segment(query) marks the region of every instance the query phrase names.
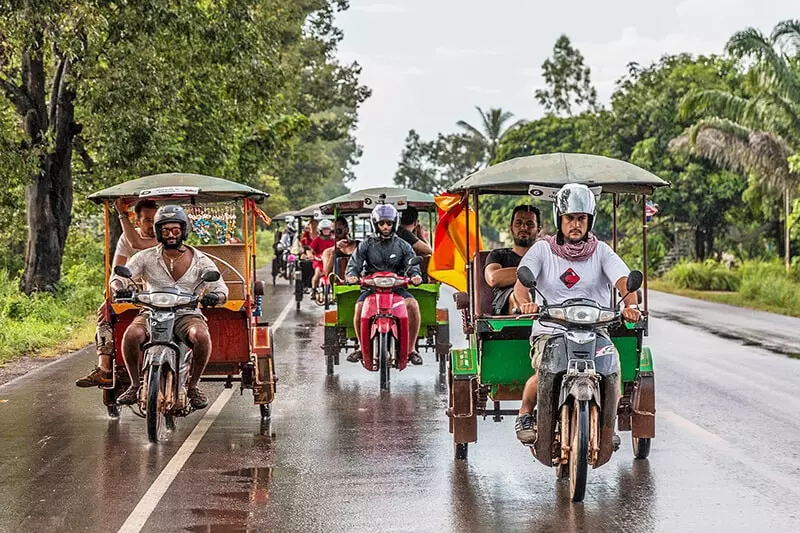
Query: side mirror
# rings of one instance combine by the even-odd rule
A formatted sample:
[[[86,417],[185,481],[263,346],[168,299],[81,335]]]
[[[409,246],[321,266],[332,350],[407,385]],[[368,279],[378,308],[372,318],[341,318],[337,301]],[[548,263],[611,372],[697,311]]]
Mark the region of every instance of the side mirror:
[[[529,268],[525,266],[517,269],[517,278],[526,288],[531,289],[535,287],[535,279],[533,274]]]
[[[265,293],[265,286],[263,281],[259,280],[257,280],[254,285],[254,295],[259,296],[263,296]]]
[[[214,282],[219,280],[221,276],[219,272],[217,271],[207,271],[203,273],[201,277],[204,282]]]
[[[643,276],[642,271],[634,270],[630,272],[627,278],[626,287],[628,293],[632,293],[638,290],[642,286],[643,280]]]
[[[114,273],[119,276],[128,279],[132,278],[132,274],[131,270],[127,267],[123,265],[118,265],[114,267]]]

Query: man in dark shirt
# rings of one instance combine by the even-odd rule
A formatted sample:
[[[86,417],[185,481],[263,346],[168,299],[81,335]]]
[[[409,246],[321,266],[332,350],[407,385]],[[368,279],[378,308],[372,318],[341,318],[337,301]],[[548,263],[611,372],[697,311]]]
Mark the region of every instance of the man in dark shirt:
[[[432,254],[432,248],[423,237],[423,232],[418,220],[418,210],[412,206],[408,206],[401,212],[400,219],[400,225],[397,230],[397,235],[411,245],[415,253],[420,256],[428,256]]]
[[[516,269],[525,254],[537,239],[541,226],[541,214],[538,208],[530,205],[519,205],[513,209],[510,230],[514,243],[514,247],[494,250],[488,256],[484,273],[487,284],[493,289],[493,302],[492,307],[494,315],[507,315],[517,306],[513,295],[513,291],[516,280]]]

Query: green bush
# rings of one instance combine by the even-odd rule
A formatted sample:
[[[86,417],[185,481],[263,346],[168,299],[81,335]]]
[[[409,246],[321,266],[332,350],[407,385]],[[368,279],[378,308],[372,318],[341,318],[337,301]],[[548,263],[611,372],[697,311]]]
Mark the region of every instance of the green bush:
[[[741,275],[738,271],[732,270],[713,260],[708,260],[704,262],[682,262],[674,266],[665,276],[666,280],[681,289],[725,291],[737,291],[741,282]]]
[[[783,264],[778,261],[768,263],[752,261],[744,263],[741,269],[742,275],[742,282],[739,290],[741,295],[748,300],[759,303],[774,306],[794,316],[800,316],[800,284],[795,279],[792,273],[787,273]]]
[[[103,297],[104,276],[103,261],[103,243],[92,236],[77,234],[69,238],[62,265],[62,277],[56,294],[38,293],[27,296],[18,290],[19,279],[0,269],[0,364],[13,357],[34,352],[41,349],[57,345],[70,338],[76,328],[85,324],[94,314]]]

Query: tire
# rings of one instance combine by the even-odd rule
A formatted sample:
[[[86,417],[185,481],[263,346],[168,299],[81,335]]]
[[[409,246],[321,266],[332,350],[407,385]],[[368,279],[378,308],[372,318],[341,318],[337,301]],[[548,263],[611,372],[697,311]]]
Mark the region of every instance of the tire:
[[[468,456],[468,443],[455,443],[455,447],[454,454],[456,460],[467,460]]]
[[[108,405],[107,408],[108,416],[113,419],[118,419],[120,416],[120,409],[118,405]]]
[[[290,286],[293,286],[294,282],[295,272],[295,268],[294,263],[290,263],[287,267],[287,275],[288,281]]]
[[[165,415],[165,425],[166,429],[171,432],[176,430],[176,421],[174,416],[170,414],[166,414],[168,415]]]
[[[555,467],[556,477],[560,480],[564,480],[569,479],[569,463],[565,464],[560,464]]]
[[[388,340],[389,336],[388,333],[380,333],[375,339],[373,345],[377,345],[377,351],[373,350],[373,358],[376,354],[379,358],[380,388],[382,390],[389,390],[390,382],[390,370],[388,362]]]
[[[118,395],[116,389],[107,389],[103,391],[103,401],[107,408],[107,412],[109,417],[113,419],[118,419],[120,416],[120,409],[118,405],[116,405],[116,399]]]
[[[276,282],[279,270],[277,264],[277,258],[274,258],[272,262],[271,274],[272,276],[273,285],[276,285]]]
[[[301,302],[299,299],[296,303],[296,311],[300,311]]]
[[[651,447],[651,438],[637,438],[632,436],[632,446],[635,459],[647,459],[649,455]]]
[[[580,502],[584,500],[588,471],[589,437],[589,410],[588,401],[575,400],[572,415],[572,421],[570,429],[570,438],[571,440],[569,465],[570,495],[572,502]]]
[[[259,404],[261,419],[266,420],[271,418],[271,404]]]
[[[330,295],[331,287],[330,283],[327,283],[323,285],[324,310],[329,310],[330,308]]]
[[[331,348],[326,348],[326,375],[334,375],[334,357],[331,352]]]
[[[439,353],[439,346],[445,344],[449,346],[449,324],[445,324],[437,326],[437,332],[435,341],[438,361],[439,365],[439,375],[445,375],[447,371],[447,365],[449,353],[449,349]]]
[[[160,408],[161,400],[164,395],[163,387],[166,385],[166,374],[162,372],[162,365],[150,367],[148,375],[148,389],[146,411],[146,421],[148,438],[150,442],[157,443],[166,427],[166,422],[164,414]]]

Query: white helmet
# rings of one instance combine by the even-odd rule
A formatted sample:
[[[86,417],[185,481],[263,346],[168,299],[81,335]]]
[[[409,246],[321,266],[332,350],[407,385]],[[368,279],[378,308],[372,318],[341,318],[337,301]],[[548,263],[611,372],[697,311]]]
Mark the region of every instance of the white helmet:
[[[331,220],[329,219],[325,219],[321,220],[318,226],[318,231],[321,232],[325,229],[332,230],[333,225]]]
[[[371,217],[375,234],[380,235],[378,224],[381,221],[392,221],[392,233],[396,232],[399,217],[397,209],[392,204],[379,204],[372,210]]]
[[[563,186],[555,195],[553,206],[553,212],[555,225],[557,232],[561,233],[561,215],[570,214],[584,213],[588,215],[588,231],[592,230],[594,218],[596,214],[596,201],[593,192],[585,185],[581,184],[571,183]]]

